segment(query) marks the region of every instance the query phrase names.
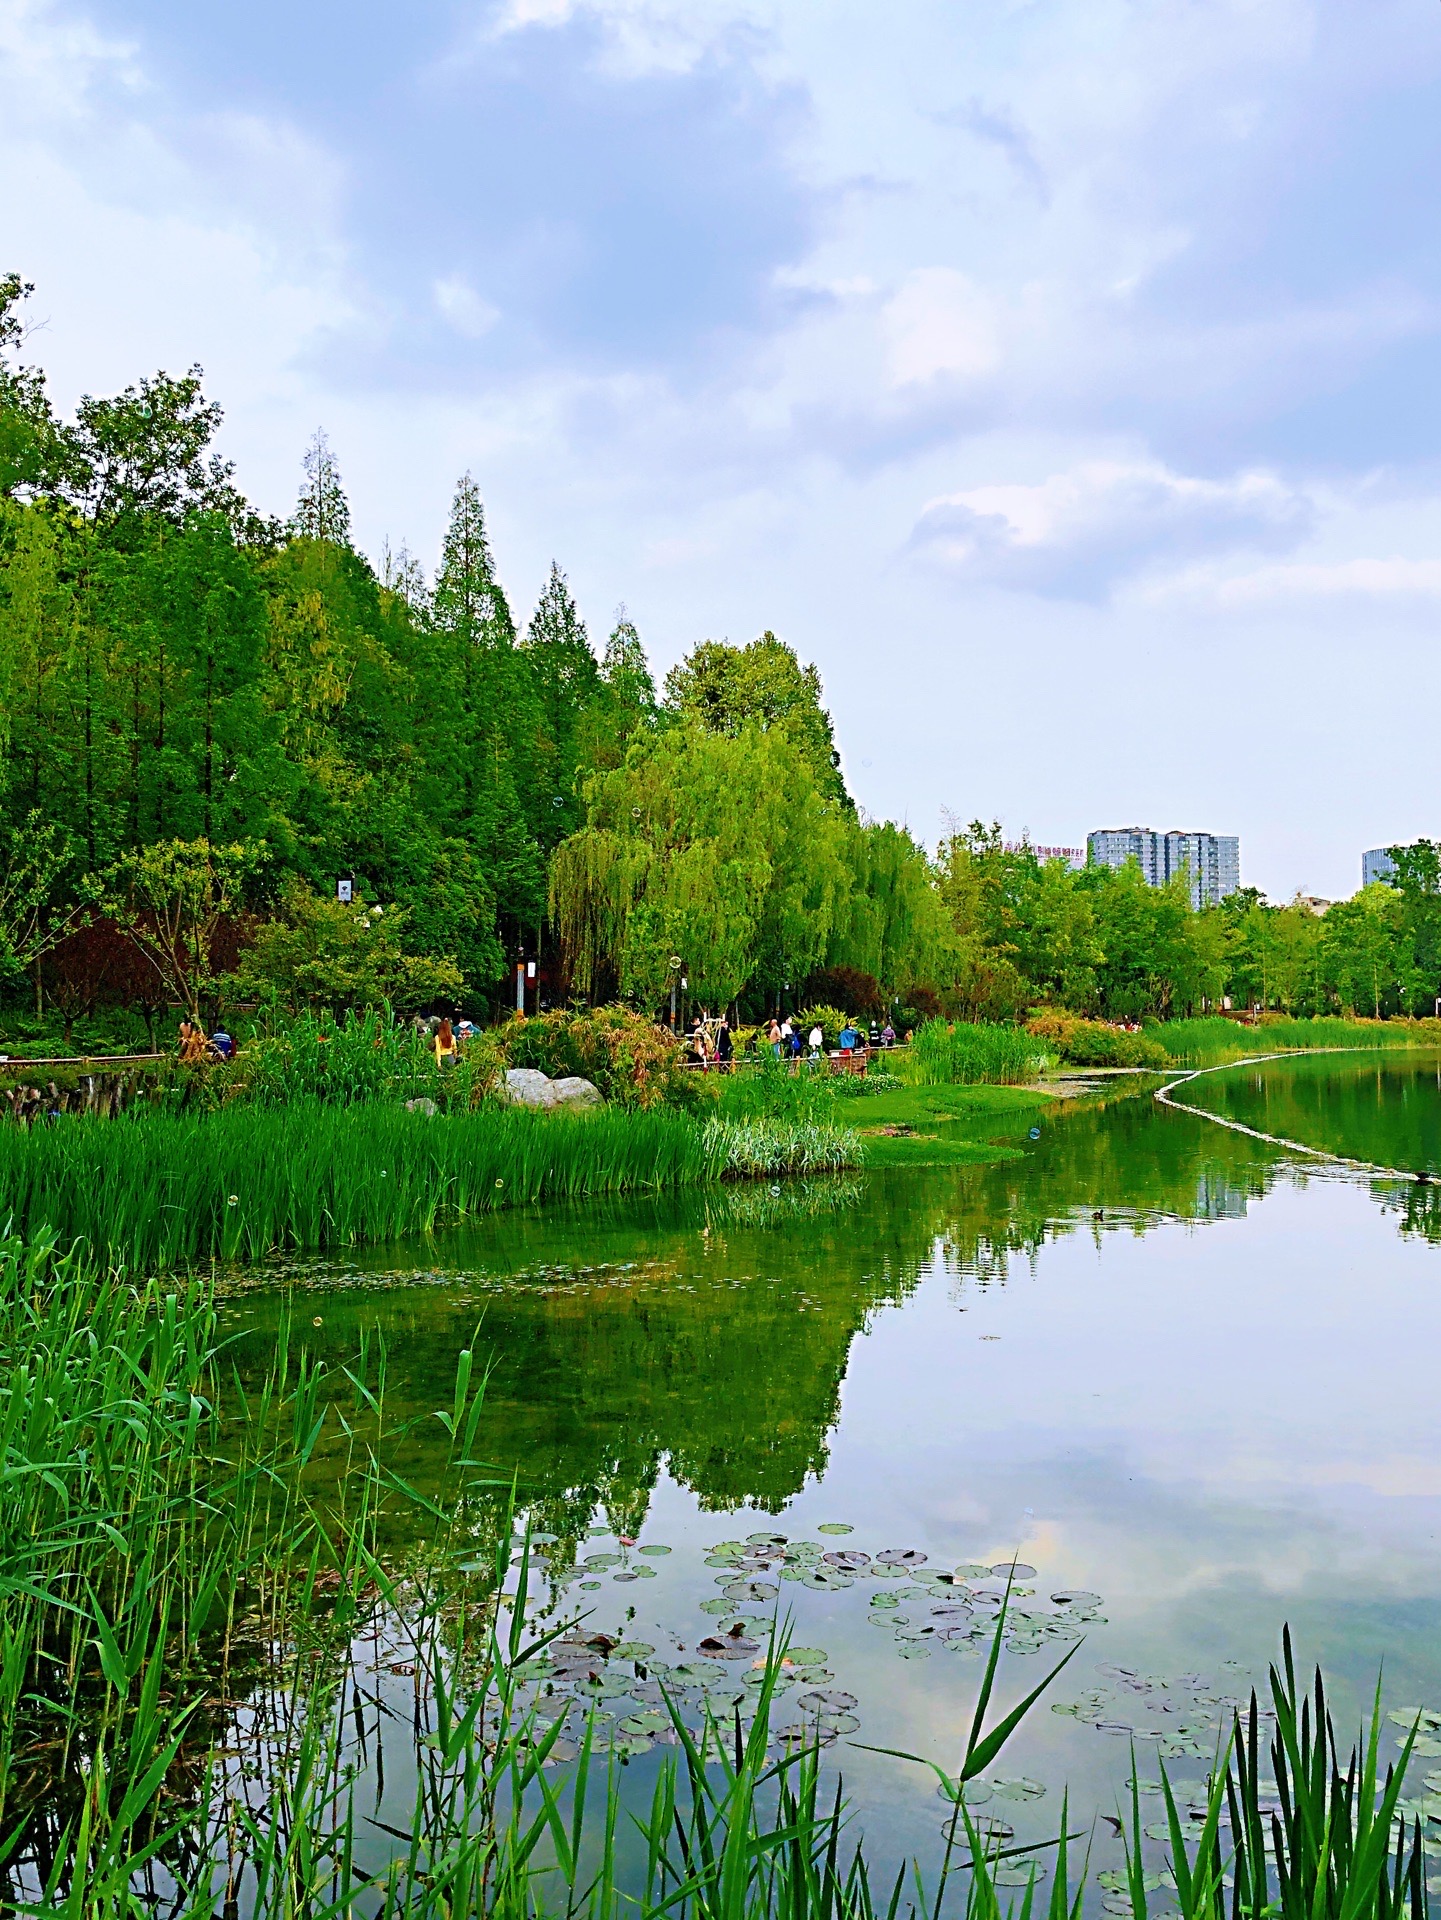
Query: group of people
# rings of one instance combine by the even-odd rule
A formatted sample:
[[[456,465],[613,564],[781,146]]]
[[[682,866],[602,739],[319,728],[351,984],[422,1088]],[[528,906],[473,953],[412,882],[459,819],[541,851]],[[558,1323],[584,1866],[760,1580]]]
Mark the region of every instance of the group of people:
[[[204,1026],[187,1018],[182,1018],[179,1024],[179,1049],[181,1062],[191,1063],[203,1060],[229,1060],[233,1055],[236,1047],[232,1038],[221,1026],[207,1036]]]
[[[825,1050],[825,1035],[820,1023],[813,1024],[805,1036],[789,1016],[776,1014],[765,1030],[765,1040],[774,1058],[798,1061],[805,1055],[812,1061],[819,1061]],[[712,1031],[703,1017],[697,1015],[687,1043],[692,1061],[703,1068],[730,1069],[734,1056],[734,1034],[724,1013]],[[873,1019],[868,1030],[849,1020],[837,1037],[837,1050],[842,1059],[850,1059],[858,1052],[895,1046],[897,1035],[888,1020],[883,1029]],[[750,1039],[750,1051],[758,1051],[760,1043],[756,1033]]]

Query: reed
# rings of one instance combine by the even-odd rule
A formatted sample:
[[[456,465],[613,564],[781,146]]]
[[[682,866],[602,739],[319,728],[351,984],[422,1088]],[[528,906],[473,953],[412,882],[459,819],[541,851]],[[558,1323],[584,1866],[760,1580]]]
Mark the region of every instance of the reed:
[[[1254,1028],[1217,1016],[1175,1020],[1147,1027],[1146,1034],[1160,1043],[1170,1061],[1179,1066],[1204,1067],[1263,1054],[1290,1050],[1415,1048],[1441,1046],[1441,1023],[1430,1021],[1364,1021],[1330,1017],[1298,1018],[1266,1017]]]
[[[1034,1080],[1046,1067],[1049,1059],[1043,1044],[1023,1029],[1002,1024],[930,1021],[917,1030],[910,1052],[909,1073],[921,1085],[960,1083],[1019,1084]]]
[[[708,1121],[671,1109],[547,1112],[489,1107],[432,1115],[371,1103],[343,1106],[304,1101],[280,1108],[223,1109],[216,1114],[138,1110],[114,1120],[70,1115],[47,1127],[0,1129],[0,1211],[22,1235],[78,1245],[92,1261],[143,1271],[184,1270],[213,1260],[255,1262],[277,1252],[388,1241],[435,1230],[501,1207],[665,1189],[724,1179],[831,1171],[858,1163],[855,1135],[800,1114]]]

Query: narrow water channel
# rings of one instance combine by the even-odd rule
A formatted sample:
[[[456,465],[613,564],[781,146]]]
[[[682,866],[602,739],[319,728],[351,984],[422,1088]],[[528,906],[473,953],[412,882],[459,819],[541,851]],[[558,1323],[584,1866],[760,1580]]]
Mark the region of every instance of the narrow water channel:
[[[886,1853],[931,1852],[943,1816],[932,1775],[867,1748],[894,1747],[953,1762],[974,1702],[981,1644],[1006,1564],[1019,1559],[1021,1597],[1002,1684],[1012,1700],[1077,1645],[1068,1669],[995,1770],[995,1804],[1022,1837],[1054,1832],[1062,1785],[1085,1810],[1114,1808],[1135,1751],[1148,1779],[1158,1752],[1181,1780],[1203,1777],[1216,1725],[1264,1672],[1287,1620],[1303,1657],[1325,1663],[1344,1722],[1360,1710],[1384,1655],[1389,1704],[1441,1706],[1441,1222],[1431,1190],[1306,1160],[1143,1097],[1051,1110],[1023,1157],[990,1167],[880,1173],[834,1183],[501,1216],[442,1241],[294,1268],[236,1291],[228,1304],[242,1365],[264,1366],[284,1311],[309,1347],[338,1366],[365,1340],[385,1344],[395,1467],[421,1489],[438,1478],[445,1437],[432,1411],[447,1403],[458,1351],[472,1345],[488,1359],[485,1454],[516,1481],[533,1526],[576,1557],[564,1600],[679,1674],[706,1669],[697,1645],[722,1619],[789,1610],[820,1687],[850,1696],[832,1752],[866,1831]],[[1441,1140],[1441,1084],[1435,1062],[1293,1062],[1192,1084],[1252,1124],[1393,1165],[1428,1166]],[[869,1559],[815,1578],[780,1577],[767,1536]],[[648,1694],[632,1689],[602,1703],[618,1720],[643,1713]],[[376,1701],[402,1712],[410,1681],[380,1675]],[[336,1452],[315,1461],[316,1487],[340,1469]],[[1102,1829],[1096,1863],[1119,1850]],[[941,1575],[968,1588],[959,1607]]]

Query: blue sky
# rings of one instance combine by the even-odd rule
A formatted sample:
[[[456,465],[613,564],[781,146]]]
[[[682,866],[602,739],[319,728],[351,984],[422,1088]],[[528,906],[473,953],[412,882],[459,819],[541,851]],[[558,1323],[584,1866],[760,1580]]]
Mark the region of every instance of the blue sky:
[[[1240,832],[1244,877],[1275,894],[1351,891],[1363,847],[1441,829],[1434,737],[1441,627],[1441,247],[1441,5],[1425,0],[919,0],[883,8],[847,0],[485,0],[484,5],[183,7],[178,0],[0,0],[0,261],[38,283],[32,345],[60,403],[198,360],[226,410],[225,445],[261,506],[289,509],[305,441],[323,423],[340,460],[362,545],[405,542],[432,566],[458,473],[480,481],[505,582],[524,611],[557,557],[598,636],[624,600],[661,669],[700,639],[776,630],[820,665],[860,801],[934,841],[948,816],[994,818],[1049,843],[1130,822]]]

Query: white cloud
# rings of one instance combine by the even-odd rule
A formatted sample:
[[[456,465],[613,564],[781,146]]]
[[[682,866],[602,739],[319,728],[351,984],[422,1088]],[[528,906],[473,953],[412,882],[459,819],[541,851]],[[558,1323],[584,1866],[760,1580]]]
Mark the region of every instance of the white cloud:
[[[929,267],[912,272],[882,312],[887,371],[891,385],[902,386],[946,375],[975,381],[995,371],[1000,363],[999,332],[994,301],[965,274],[945,267]]]
[[[1158,585],[1154,598],[1204,598],[1223,608],[1238,608],[1304,600],[1368,599],[1388,602],[1441,599],[1441,561],[1393,556],[1388,558],[1360,557],[1335,561],[1299,561],[1265,566],[1239,572],[1210,568],[1189,569]]]
[[[460,276],[451,276],[435,281],[433,291],[436,307],[455,331],[469,339],[479,339],[491,330],[500,318],[500,310],[481,296]]]
[[[982,485],[930,501],[918,521],[911,541],[917,549],[975,579],[1032,591],[1082,599],[1103,598],[1122,578],[1172,565],[1200,552],[1292,548],[1310,531],[1316,515],[1312,496],[1265,472],[1246,472],[1222,482],[1178,474],[1151,460],[1084,462],[1036,483]]]

